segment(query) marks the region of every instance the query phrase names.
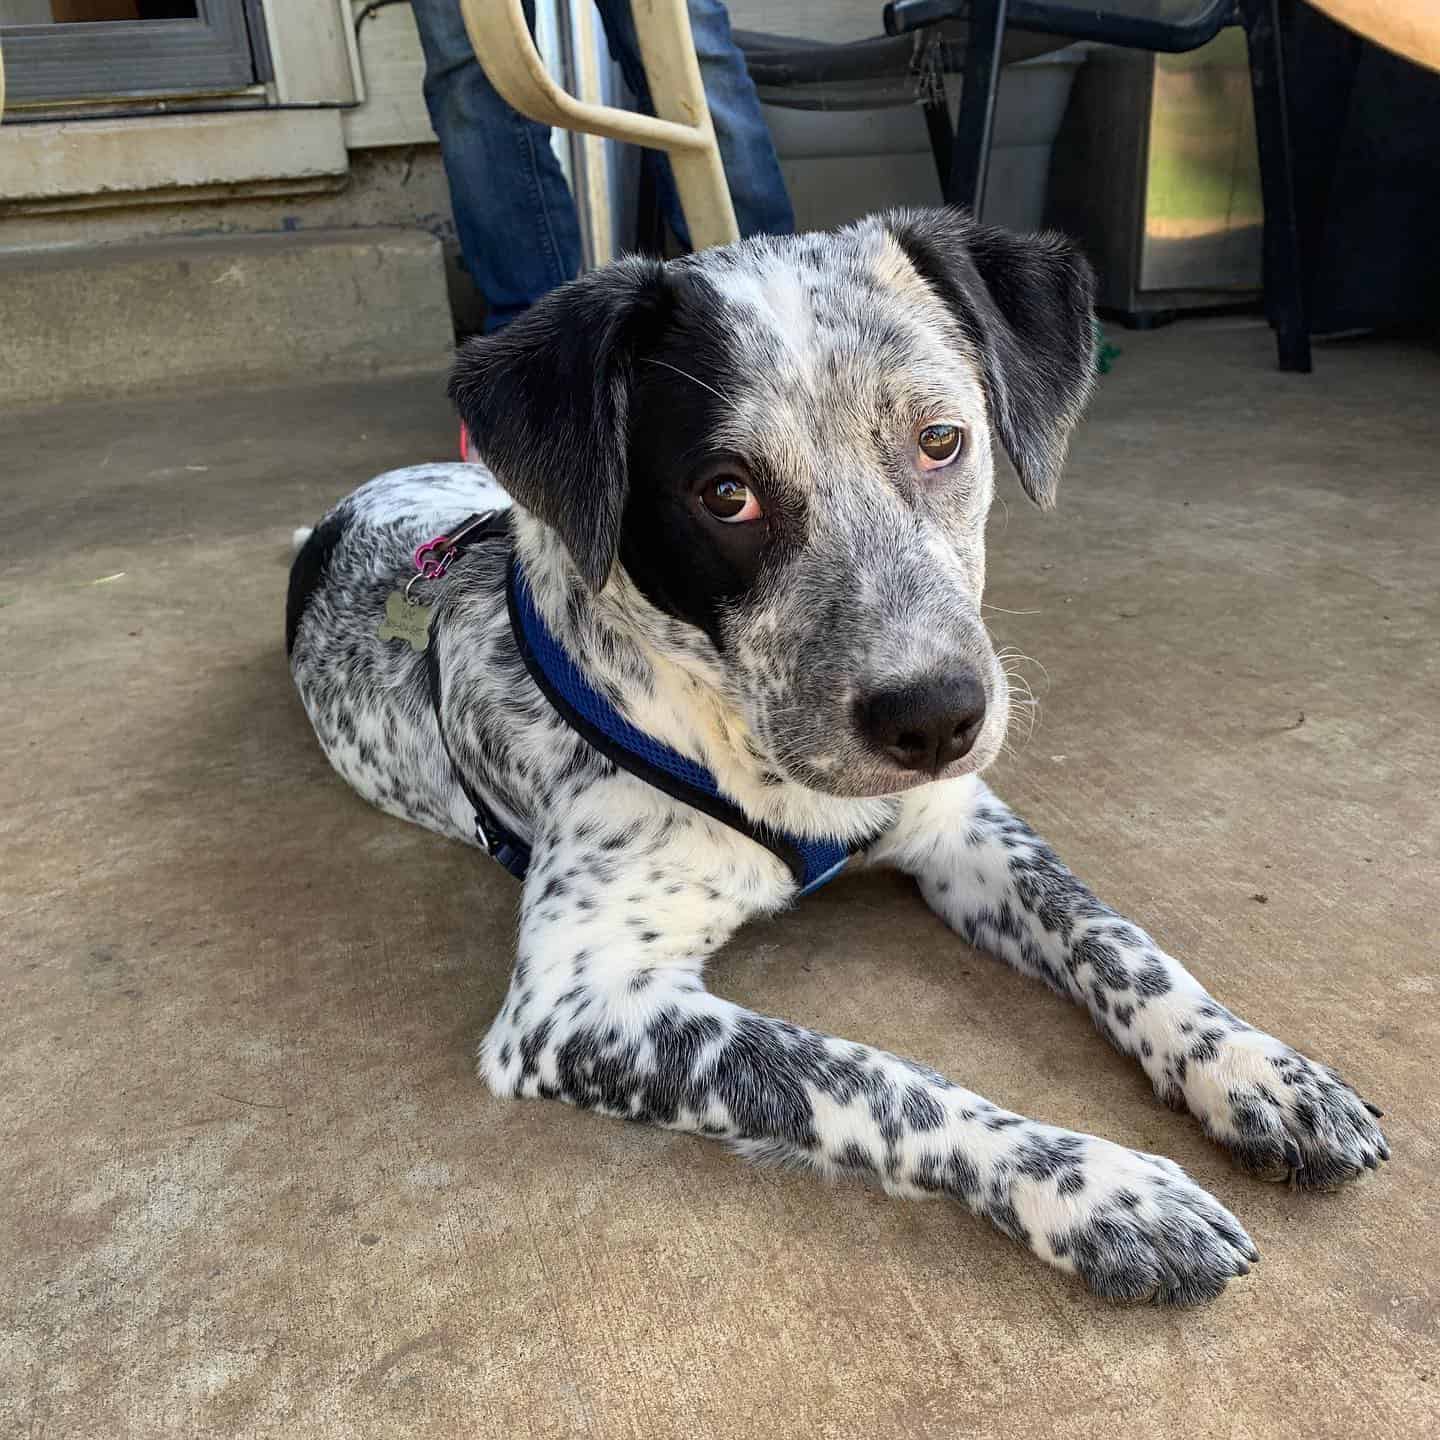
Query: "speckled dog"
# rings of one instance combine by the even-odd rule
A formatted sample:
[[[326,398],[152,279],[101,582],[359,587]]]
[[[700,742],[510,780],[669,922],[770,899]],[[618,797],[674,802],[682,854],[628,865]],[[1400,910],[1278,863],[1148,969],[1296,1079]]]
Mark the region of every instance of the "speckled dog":
[[[893,1195],[955,1199],[1106,1297],[1185,1304],[1213,1298],[1258,1255],[1240,1223],[1170,1160],[1024,1118],[907,1059],[747,1011],[705,990],[704,962],[745,920],[790,906],[805,879],[792,857],[813,840],[913,874],[926,901],[957,933],[1087,1008],[1100,1032],[1255,1176],[1326,1189],[1362,1175],[1389,1155],[1373,1110],[1332,1071],[1240,1020],[1139,928],[1100,903],[978,778],[999,752],[1009,713],[1006,679],[979,613],[997,439],[1031,499],[1048,507],[1092,377],[1091,274],[1067,243],[980,228],[956,211],[881,215],[830,234],[754,240],[664,264],[631,258],[560,289],[503,332],[462,348],[451,393],[486,465],[429,465],[379,477],[343,501],[304,542],[292,573],[288,623],[294,681],[335,769],[379,807],[460,840],[475,841],[477,806],[530,849],[512,984],[480,1048],[480,1071],[498,1095],[546,1098],[724,1139],[749,1155],[874,1176]],[[558,654],[626,725],[714,777],[714,804],[693,803],[617,761],[556,709],[516,621],[516,586]],[[417,545],[511,500],[500,534],[452,553],[447,575],[412,587],[416,624],[394,626]]]

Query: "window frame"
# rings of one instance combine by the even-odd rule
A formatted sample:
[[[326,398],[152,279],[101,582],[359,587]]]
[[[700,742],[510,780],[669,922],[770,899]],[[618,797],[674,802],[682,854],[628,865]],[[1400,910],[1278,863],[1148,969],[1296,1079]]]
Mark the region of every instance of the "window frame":
[[[184,20],[118,21],[0,27],[6,65],[7,106],[141,99],[237,92],[268,78],[268,54],[258,0],[196,0],[197,18]]]

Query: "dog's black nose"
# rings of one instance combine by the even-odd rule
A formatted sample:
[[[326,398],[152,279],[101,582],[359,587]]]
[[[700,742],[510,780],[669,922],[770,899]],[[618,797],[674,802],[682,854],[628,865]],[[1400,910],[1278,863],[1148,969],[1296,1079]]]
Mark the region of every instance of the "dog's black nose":
[[[985,719],[986,699],[981,679],[973,670],[963,669],[929,677],[899,688],[872,693],[856,703],[856,718],[859,731],[873,746],[903,769],[936,773],[971,750]]]

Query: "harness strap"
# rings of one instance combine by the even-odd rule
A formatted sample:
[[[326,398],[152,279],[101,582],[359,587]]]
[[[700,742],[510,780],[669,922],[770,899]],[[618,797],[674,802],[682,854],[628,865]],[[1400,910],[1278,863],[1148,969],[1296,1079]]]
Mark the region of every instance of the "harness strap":
[[[854,846],[833,838],[815,839],[790,835],[754,821],[721,794],[712,772],[630,724],[612,702],[594,687],[549,630],[535,606],[529,582],[512,550],[507,573],[507,608],[516,645],[531,678],[562,719],[600,753],[655,788],[717,820],[766,848],[787,866],[804,896],[813,892],[841,871],[852,856],[872,842],[874,837]],[[517,878],[524,879],[531,859],[531,847],[511,831],[477,791],[456,761],[441,720],[441,681],[438,634],[432,634],[425,658],[430,697],[442,743],[461,788],[475,811],[477,843]],[[508,515],[501,511],[486,515],[472,515],[452,532],[451,555],[478,543],[509,534]]]
[[[721,794],[712,772],[630,724],[607,697],[597,690],[553,636],[534,605],[533,595],[518,559],[512,559],[507,586],[507,598],[512,628],[520,654],[533,680],[564,720],[593,746],[619,766],[676,799],[708,815],[770,850],[788,867],[804,895],[818,888],[842,869],[853,853],[851,846],[834,838],[812,839],[786,834],[754,821]]]
[[[431,633],[425,656],[427,688],[441,743],[456,779],[474,812],[476,844],[516,878],[523,881],[528,871],[532,853],[531,846],[512,831],[473,785],[456,759],[445,730],[441,707],[440,633]],[[508,519],[504,510],[470,515],[454,530],[438,571],[432,578],[441,578],[453,557],[476,543],[505,535],[508,531]]]
[[[457,781],[474,811],[476,841],[486,854],[497,861],[515,878],[523,881],[528,871],[532,853],[530,845],[512,832],[474,787],[456,760],[446,734],[441,711],[441,693],[438,636],[433,636],[426,652],[426,669],[429,694],[440,739]]]

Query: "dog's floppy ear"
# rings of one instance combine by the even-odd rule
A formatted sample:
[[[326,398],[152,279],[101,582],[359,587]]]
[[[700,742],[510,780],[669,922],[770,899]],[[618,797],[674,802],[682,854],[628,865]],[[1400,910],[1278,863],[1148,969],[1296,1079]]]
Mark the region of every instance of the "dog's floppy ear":
[[[589,274],[552,292],[502,331],[467,341],[459,350],[448,389],[477,452],[512,496],[558,533],[586,582],[598,591],[608,578],[616,555],[627,490],[628,419],[636,348],[641,334],[659,313],[664,298],[663,265],[634,257]]]
[[[1071,431],[1079,419],[1094,383],[1094,275],[1088,262],[1071,242],[1056,234],[1021,235],[975,223],[966,211],[954,208],[891,212],[882,219],[917,271],[943,299],[977,353],[994,427],[1028,496],[1042,507],[1052,506]]]

